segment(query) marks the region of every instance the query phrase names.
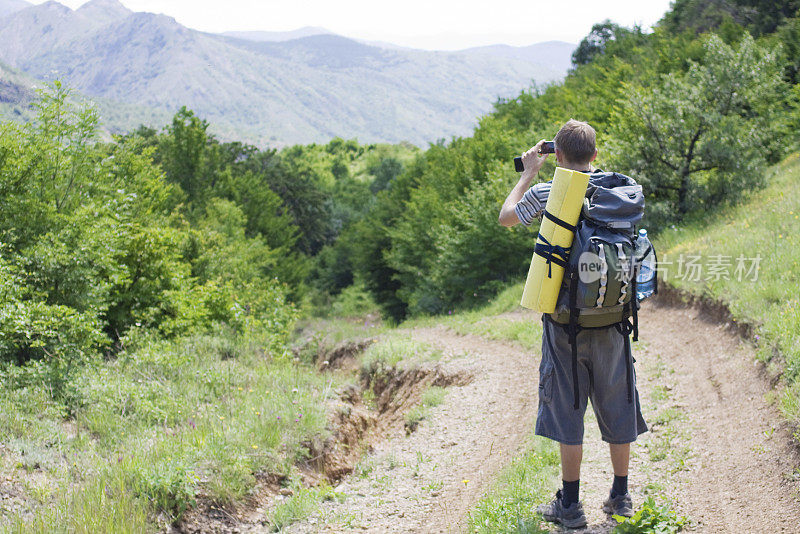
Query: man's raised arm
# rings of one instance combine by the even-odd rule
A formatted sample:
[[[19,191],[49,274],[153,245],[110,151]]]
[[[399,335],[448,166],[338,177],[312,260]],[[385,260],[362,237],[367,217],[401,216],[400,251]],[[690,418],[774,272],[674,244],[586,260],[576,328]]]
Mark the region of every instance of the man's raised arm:
[[[537,174],[547,157],[547,154],[539,155],[540,146],[546,141],[541,139],[537,144],[522,155],[524,170],[521,174],[518,182],[506,199],[501,209],[499,216],[499,224],[506,227],[511,227],[521,222],[527,226],[535,214],[526,212],[521,206],[520,212],[516,209],[518,204],[528,190],[533,179]]]

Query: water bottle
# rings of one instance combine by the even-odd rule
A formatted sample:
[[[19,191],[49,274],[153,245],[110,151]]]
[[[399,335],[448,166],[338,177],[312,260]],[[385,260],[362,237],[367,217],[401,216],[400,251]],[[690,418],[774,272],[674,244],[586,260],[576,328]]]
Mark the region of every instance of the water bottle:
[[[655,291],[656,263],[654,251],[651,243],[647,235],[646,229],[641,229],[636,240],[636,254],[637,260],[641,258],[641,263],[637,277],[637,296],[640,301],[652,295]]]

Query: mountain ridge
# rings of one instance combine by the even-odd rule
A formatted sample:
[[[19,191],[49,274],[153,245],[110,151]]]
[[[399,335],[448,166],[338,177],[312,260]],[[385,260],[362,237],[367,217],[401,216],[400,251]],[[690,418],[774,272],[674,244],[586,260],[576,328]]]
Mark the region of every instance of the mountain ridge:
[[[0,0],[0,18],[34,5],[24,0]]]
[[[0,19],[0,42],[12,43],[0,51],[0,60],[40,80],[58,78],[87,96],[105,98],[155,110],[175,110],[184,105],[243,140],[262,146],[326,141],[332,137],[357,138],[363,142],[409,142],[422,145],[455,135],[466,135],[497,98],[514,96],[534,82],[543,83],[560,79],[567,70],[556,63],[535,63],[519,54],[488,52],[452,52],[381,48],[334,34],[317,34],[284,41],[257,41],[188,29],[169,16],[130,11],[116,0],[94,0],[74,10],[53,1],[23,9]],[[572,50],[564,50],[561,57],[568,57]]]

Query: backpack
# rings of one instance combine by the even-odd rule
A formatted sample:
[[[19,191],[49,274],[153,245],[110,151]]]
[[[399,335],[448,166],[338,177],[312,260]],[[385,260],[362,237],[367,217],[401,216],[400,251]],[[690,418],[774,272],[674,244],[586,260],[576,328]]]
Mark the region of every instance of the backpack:
[[[642,220],[644,209],[644,197],[641,186],[631,178],[619,173],[598,171],[590,175],[583,208],[577,225],[571,228],[575,233],[554,314],[548,314],[552,320],[565,328],[569,336],[572,353],[573,381],[575,385],[575,408],[578,408],[577,365],[577,335],[583,328],[601,328],[613,326],[625,337],[625,348],[627,355],[628,400],[632,402],[631,373],[631,359],[629,334],[633,333],[633,340],[638,341],[638,315],[639,302],[636,279],[642,262],[652,249],[652,244],[637,256],[636,225]]]

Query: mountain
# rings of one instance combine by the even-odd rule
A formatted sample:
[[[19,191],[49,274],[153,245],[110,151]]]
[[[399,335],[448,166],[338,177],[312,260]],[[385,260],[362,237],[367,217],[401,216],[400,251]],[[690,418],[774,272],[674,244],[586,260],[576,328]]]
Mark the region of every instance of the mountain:
[[[565,72],[571,68],[571,55],[577,45],[561,41],[548,41],[527,46],[517,47],[501,44],[469,48],[459,52],[465,54],[487,54],[498,58],[519,60],[541,65],[558,72]]]
[[[6,16],[31,6],[31,4],[23,0],[0,0],[0,19]]]
[[[284,41],[317,35],[334,33],[324,28],[307,26],[298,29],[287,31],[231,31],[222,33],[221,35],[240,39],[256,41]]]
[[[59,78],[87,96],[128,103],[138,109],[148,109],[157,117],[185,105],[231,136],[263,146],[326,141],[335,135],[367,142],[397,142],[406,140],[422,146],[443,137],[470,133],[478,116],[488,112],[497,97],[511,97],[530,85],[532,79],[539,83],[560,79],[567,70],[553,67],[556,63],[488,52],[435,52],[407,49],[393,50],[372,46],[333,34],[319,34],[283,41],[260,41],[204,33],[186,28],[168,16],[131,12],[115,0],[93,0],[75,11],[55,2],[32,6],[0,19],[0,60],[41,80]],[[572,51],[564,49],[562,60]]]
[[[23,106],[33,101],[35,95],[34,90],[35,86],[33,81],[13,69],[0,62],[0,105]],[[21,112],[17,107],[17,115]]]
[[[228,37],[232,37],[240,39],[260,42],[267,41],[286,41],[299,38],[317,35],[340,35],[321,27],[306,26],[298,29],[287,31],[230,31],[219,34]],[[401,49],[409,50],[409,47],[407,47],[383,41],[379,41],[355,38],[350,38],[356,41],[367,45],[394,50]]]

